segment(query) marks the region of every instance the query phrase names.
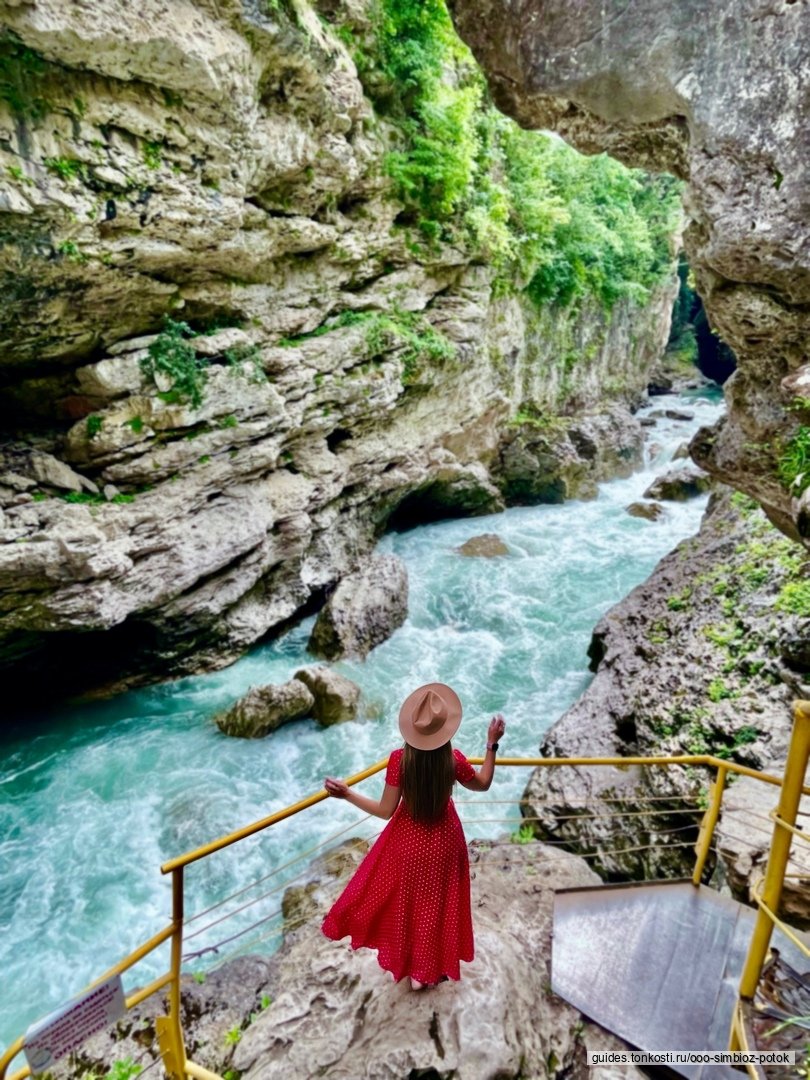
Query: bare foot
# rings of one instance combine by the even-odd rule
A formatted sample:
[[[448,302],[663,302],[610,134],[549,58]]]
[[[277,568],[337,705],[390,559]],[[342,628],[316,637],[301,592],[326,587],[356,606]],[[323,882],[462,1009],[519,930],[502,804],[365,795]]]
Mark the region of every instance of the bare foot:
[[[425,988],[425,984],[412,977],[411,976],[410,981],[411,991],[419,991]]]

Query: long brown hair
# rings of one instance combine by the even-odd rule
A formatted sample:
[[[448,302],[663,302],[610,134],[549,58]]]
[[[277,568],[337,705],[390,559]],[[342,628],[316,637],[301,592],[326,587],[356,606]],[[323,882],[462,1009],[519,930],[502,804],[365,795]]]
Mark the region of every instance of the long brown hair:
[[[405,743],[402,767],[402,796],[411,817],[421,823],[432,823],[440,818],[450,796],[455,778],[455,765],[451,743],[447,743],[433,750],[417,749]]]

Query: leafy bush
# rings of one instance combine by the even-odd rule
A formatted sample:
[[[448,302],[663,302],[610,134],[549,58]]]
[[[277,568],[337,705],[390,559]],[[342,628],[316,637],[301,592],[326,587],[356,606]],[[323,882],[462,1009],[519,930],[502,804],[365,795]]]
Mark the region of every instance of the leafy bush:
[[[498,270],[501,290],[527,288],[528,294],[537,304],[568,304],[591,294],[608,310],[622,297],[645,302],[650,288],[670,272],[672,257],[669,240],[679,213],[680,183],[671,177],[650,177],[606,157],[584,158],[556,138],[522,130],[492,107],[484,79],[469,51],[456,36],[443,0],[379,0],[373,32],[360,43],[348,26],[337,31],[352,50],[366,90],[380,112],[400,129],[402,144],[387,155],[386,166],[410,218],[427,242],[448,241],[469,244]]]
[[[110,1069],[106,1074],[104,1080],[132,1080],[142,1072],[142,1066],[130,1057],[114,1061]]]
[[[417,381],[424,365],[440,365],[456,356],[455,346],[444,334],[434,328],[426,317],[419,313],[396,312],[391,315],[378,313],[370,320],[366,334],[366,343],[372,355],[378,355],[393,347],[402,346],[401,358],[403,366],[402,379],[404,385],[410,385]]]
[[[779,611],[804,617],[810,617],[810,578],[787,582],[782,588],[773,606]]]
[[[779,477],[784,486],[794,494],[798,494],[804,491],[810,484],[810,427],[800,426],[794,436],[787,444],[783,450],[778,463],[778,471]]]
[[[519,828],[511,834],[510,839],[512,843],[525,844],[532,842],[535,838],[533,827],[531,823],[524,823]]]
[[[141,368],[146,376],[154,380],[157,372],[171,379],[171,389],[166,399],[174,401],[188,401],[193,408],[199,408],[202,402],[207,373],[207,361],[198,355],[186,339],[195,336],[188,324],[166,318],[163,330],[149,346],[147,356],[141,360]]]

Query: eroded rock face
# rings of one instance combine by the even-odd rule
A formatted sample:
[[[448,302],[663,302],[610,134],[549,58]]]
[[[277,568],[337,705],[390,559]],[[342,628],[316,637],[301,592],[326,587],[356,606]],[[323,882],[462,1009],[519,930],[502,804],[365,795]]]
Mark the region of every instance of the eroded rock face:
[[[810,12],[806,4],[777,0],[670,3],[666,0],[636,0],[611,6],[591,0],[530,0],[518,10],[507,0],[450,0],[455,24],[483,67],[498,105],[526,127],[553,129],[586,153],[606,151],[629,164],[672,172],[687,179],[685,245],[711,322],[738,357],[738,371],[727,383],[728,417],[693,439],[692,454],[705,469],[759,499],[775,523],[790,535],[809,535],[810,529],[778,475],[779,448],[805,418],[787,410],[793,392],[780,381],[805,363],[810,317],[810,244],[808,240],[810,130],[800,74],[810,64]]]
[[[652,575],[605,615],[596,626],[589,651],[595,676],[587,691],[548,732],[540,749],[545,757],[714,754],[760,769],[777,772],[786,754],[793,698],[808,696],[808,667],[795,641],[807,637],[808,620],[783,608],[790,584],[802,580],[802,551],[770,525],[760,510],[728,492],[713,496],[698,536],[682,543],[659,563]],[[573,850],[603,852],[594,864],[600,873],[615,879],[690,875],[695,864],[693,846],[711,778],[701,769],[626,766],[614,768],[565,767],[535,770],[527,787],[528,815],[540,818],[538,834],[571,843]],[[728,862],[727,877],[739,899],[747,900],[752,869],[747,819],[736,817],[743,803],[735,797],[724,803],[722,830],[741,839],[738,845],[719,840],[720,859]],[[778,792],[757,782],[766,791],[761,797],[773,807]]]
[[[288,722],[312,715],[315,699],[305,684],[296,678],[282,685],[270,685],[252,688],[226,712],[215,718],[218,727],[224,734],[247,738],[263,737]]]
[[[374,112],[336,26],[364,27],[364,4],[309,4],[145,0],[136,12],[114,0],[86,6],[39,0],[6,6],[1,54],[9,79],[25,91],[0,99],[1,287],[0,421],[8,431],[0,450],[0,670],[15,667],[14,693],[26,704],[33,693],[104,689],[222,666],[295,617],[355,570],[390,520],[495,512],[507,503],[498,475],[501,443],[525,401],[544,411],[590,412],[611,383],[618,401],[642,391],[666,341],[675,283],[662,287],[644,309],[622,301],[608,314],[591,304],[577,312],[528,309],[523,300],[493,295],[491,272],[457,244],[439,244],[416,255],[383,162],[398,134]],[[197,336],[186,342],[207,373],[199,404],[176,397],[164,372],[148,370],[165,316],[190,324]],[[399,310],[449,342],[446,362],[406,366],[402,341],[373,320]],[[584,359],[564,378],[557,362],[562,349]]]
[[[560,418],[551,423],[530,419],[505,434],[495,475],[509,504],[559,503],[569,498],[595,498],[599,481],[611,476],[628,476],[642,463],[644,437],[642,424],[625,406],[607,406],[599,415],[585,415],[570,423]]]
[[[416,994],[378,967],[374,954],[325,939],[320,929],[323,916],[366,850],[364,842],[351,841],[312,863],[309,881],[284,893],[285,941],[273,958],[247,957],[226,964],[197,983],[186,975],[181,986],[184,1032],[189,1058],[220,1075],[233,1068],[249,1080],[313,1080],[324,1075],[339,1080],[398,1080],[412,1076],[452,1077],[456,1080],[517,1080],[526,1076],[575,1080],[643,1080],[633,1065],[587,1067],[587,1052],[623,1051],[627,1046],[550,992],[553,889],[593,885],[599,881],[583,860],[544,845],[476,842],[470,845],[476,959],[464,968],[461,980]],[[146,1068],[159,1058],[153,1019],[166,1009],[160,994],[127,1014],[127,1023],[88,1041],[73,1061],[54,1069],[57,1080],[76,1080],[92,1072],[104,1075],[116,1059],[134,1058]]]
[[[319,613],[307,648],[316,655],[332,660],[348,657],[364,658],[372,649],[386,640],[406,620],[408,609],[408,579],[406,566],[402,560],[392,555],[374,555],[357,571],[344,577]]]
[[[272,1080],[293,1075],[302,1080],[322,1076],[394,1080],[411,1075],[451,1076],[464,1080],[550,1075],[589,1076],[584,1052],[621,1046],[618,1040],[593,1024],[578,1025],[579,1013],[549,993],[553,889],[595,883],[595,876],[581,860],[539,845],[471,844],[472,887],[477,959],[465,967],[461,980],[416,995],[379,968],[373,953],[326,940],[318,929],[333,887],[320,888],[321,904],[316,903],[306,924],[287,938],[278,969],[279,993],[244,1034],[234,1056],[234,1066],[249,1080]]]

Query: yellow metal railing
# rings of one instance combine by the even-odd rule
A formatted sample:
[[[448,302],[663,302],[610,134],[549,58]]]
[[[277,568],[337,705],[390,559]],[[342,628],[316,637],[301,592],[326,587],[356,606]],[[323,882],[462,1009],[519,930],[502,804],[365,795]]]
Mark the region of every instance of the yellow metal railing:
[[[745,975],[745,988],[752,993],[750,983],[755,971],[754,988],[769,944],[772,913],[777,909],[790,846],[790,833],[784,830],[794,826],[801,793],[810,794],[810,789],[803,786],[810,735],[810,702],[796,705],[796,722],[790,760],[783,779],[731,761],[709,755],[554,758],[497,758],[499,767],[626,767],[632,765],[650,767],[701,766],[716,770],[707,807],[704,811],[695,848],[697,858],[692,881],[698,886],[706,865],[728,775],[748,776],[782,788],[771,857],[760,907],[760,915]],[[186,1055],[181,1022],[181,968],[183,956],[184,902],[184,869],[189,865],[267,829],[329,798],[323,789],[301,801],[163,864],[160,872],[172,875],[172,919],[170,924],[99,978],[93,985],[125,971],[171,938],[170,970],[125,999],[129,1009],[169,986],[169,1014],[157,1020],[156,1027],[163,1066],[170,1080],[182,1080],[186,1075],[201,1080],[222,1080],[218,1075],[190,1060]],[[14,1041],[0,1058],[0,1080],[5,1080],[9,1066],[24,1047],[23,1036]],[[387,758],[346,780],[352,786],[383,771]],[[27,1065],[9,1075],[8,1080],[22,1080],[32,1074]],[[743,1046],[744,1031],[732,1036]],[[481,765],[483,758],[469,758],[472,763]],[[787,837],[787,848],[783,840],[776,844],[776,837]]]
[[[738,1001],[732,1018],[730,1045],[731,1050],[746,1050],[750,1048],[747,1018],[762,972],[774,927],[778,928],[809,958],[810,949],[777,915],[786,877],[796,876],[805,879],[806,875],[788,875],[786,871],[794,837],[809,844],[810,837],[797,828],[796,824],[802,793],[806,793],[804,780],[810,755],[810,702],[797,701],[794,706],[794,721],[787,761],[777,808],[770,814],[774,827],[767,867],[761,884],[752,888],[752,896],[759,910],[740,983]],[[758,1065],[747,1065],[749,1076],[757,1080],[765,1076]]]

